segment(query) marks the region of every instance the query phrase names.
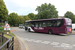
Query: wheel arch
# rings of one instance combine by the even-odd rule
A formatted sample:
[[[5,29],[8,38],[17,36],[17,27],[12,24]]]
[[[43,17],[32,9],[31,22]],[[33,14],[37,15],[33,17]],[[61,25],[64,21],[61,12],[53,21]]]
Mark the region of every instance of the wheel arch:
[[[51,29],[49,29],[48,32],[49,34],[49,30],[50,32],[51,30],[53,35],[53,30]]]

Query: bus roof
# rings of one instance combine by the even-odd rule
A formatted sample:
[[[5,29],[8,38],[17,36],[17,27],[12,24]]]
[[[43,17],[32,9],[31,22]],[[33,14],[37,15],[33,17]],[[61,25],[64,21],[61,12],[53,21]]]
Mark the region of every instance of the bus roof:
[[[53,18],[51,19],[42,19],[36,20],[26,21],[24,22],[28,22],[39,21],[50,20],[61,19],[70,19],[68,18]]]

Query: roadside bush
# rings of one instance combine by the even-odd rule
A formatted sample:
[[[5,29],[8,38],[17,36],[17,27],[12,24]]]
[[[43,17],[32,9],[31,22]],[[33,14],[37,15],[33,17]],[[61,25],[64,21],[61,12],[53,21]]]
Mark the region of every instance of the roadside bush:
[[[15,24],[15,27],[18,27],[18,24]]]
[[[4,27],[0,27],[0,31],[4,31]]]
[[[5,23],[0,23],[0,27],[5,25]]]
[[[0,25],[5,25],[5,23],[0,23]]]

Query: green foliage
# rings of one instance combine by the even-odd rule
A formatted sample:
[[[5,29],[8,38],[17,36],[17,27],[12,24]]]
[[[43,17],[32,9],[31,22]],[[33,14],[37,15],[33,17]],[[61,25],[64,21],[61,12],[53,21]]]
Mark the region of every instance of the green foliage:
[[[4,27],[0,27],[0,31],[4,31]]]
[[[17,24],[18,20],[18,14],[16,13],[12,13],[8,16],[8,20],[7,18],[9,24],[12,25],[13,25]]]
[[[4,0],[0,0],[0,20],[5,20],[8,14],[8,11],[4,2],[2,1]]]
[[[24,18],[22,16],[18,16],[18,24],[24,24]]]
[[[18,14],[16,13],[12,13],[8,16],[8,20],[7,18],[9,24],[13,26],[18,26],[20,24],[24,24],[24,20],[22,16],[18,16]]]
[[[12,34],[10,30],[6,30],[3,32],[7,33],[7,31],[10,35],[14,36],[15,39],[16,37],[13,33]],[[5,34],[3,35],[9,39],[12,37]]]
[[[35,18],[36,19],[43,19],[54,18],[58,18],[58,12],[55,7],[55,6],[50,4],[49,2],[49,4],[45,3],[45,4],[40,5],[42,6],[37,6],[36,11],[38,11],[38,13]]]
[[[2,25],[5,25],[5,23],[0,23],[0,27]]]
[[[31,20],[34,20],[35,16],[35,14],[33,13],[29,13],[28,16]]]
[[[69,18],[72,20],[72,23],[75,23],[75,16],[72,12],[68,11],[67,11],[64,16],[64,17]]]
[[[31,20],[28,16],[24,16],[23,19],[24,17],[24,21]]]

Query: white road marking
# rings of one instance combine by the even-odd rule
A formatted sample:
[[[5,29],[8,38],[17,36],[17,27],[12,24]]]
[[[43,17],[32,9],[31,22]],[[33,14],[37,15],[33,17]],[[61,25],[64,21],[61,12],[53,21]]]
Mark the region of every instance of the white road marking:
[[[45,42],[40,42],[44,44],[49,44],[51,42],[47,41],[43,41]]]
[[[64,45],[69,45],[71,44],[63,43],[61,44]]]
[[[70,47],[70,44],[63,43],[62,42],[61,47]]]
[[[24,40],[31,42],[37,42],[35,43],[43,42],[41,40],[37,40],[25,38]]]
[[[32,41],[36,41],[34,39],[30,39]]]
[[[56,42],[52,42],[51,45],[58,45],[60,43]]]
[[[61,47],[63,47],[65,49],[72,49],[74,47],[69,44],[63,43],[62,42]]]
[[[65,43],[53,42],[52,43],[49,41],[36,40],[34,39],[22,38],[23,40],[31,42],[39,43],[46,44],[50,44],[54,46],[52,47],[61,47],[65,49],[72,49],[75,45],[72,45]]]
[[[26,40],[28,40],[28,38],[23,39]]]
[[[31,42],[33,41],[29,39],[27,41]]]
[[[35,40],[34,39],[30,39],[26,38],[23,40],[31,42]]]
[[[73,46],[75,46],[74,44]]]
[[[35,41],[32,41],[38,43],[43,41],[40,40],[33,40]]]
[[[55,46],[52,47],[61,47],[57,45]]]
[[[69,45],[65,45],[61,44],[61,47],[65,47],[68,46],[69,48]]]

